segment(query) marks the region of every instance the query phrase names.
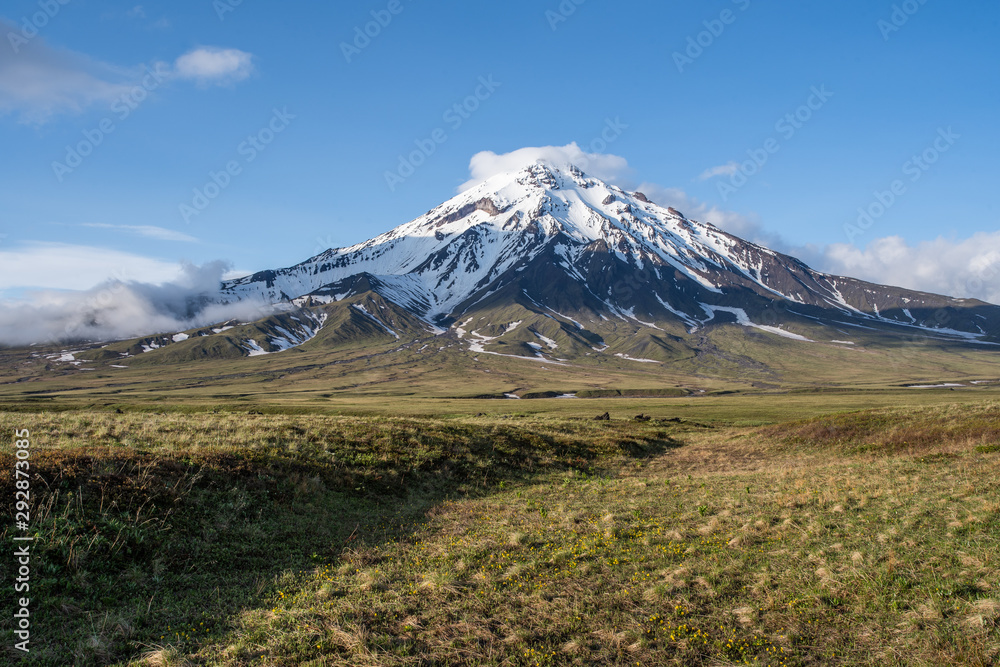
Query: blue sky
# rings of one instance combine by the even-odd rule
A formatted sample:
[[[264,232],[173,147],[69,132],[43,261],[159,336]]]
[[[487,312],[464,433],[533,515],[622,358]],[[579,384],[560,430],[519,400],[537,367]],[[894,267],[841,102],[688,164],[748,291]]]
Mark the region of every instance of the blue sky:
[[[483,150],[501,154],[525,147],[576,145],[597,154],[591,161],[599,175],[648,192],[653,199],[802,257],[817,268],[905,286],[997,300],[1000,296],[1000,214],[996,202],[1000,44],[1000,5],[982,2],[847,0],[836,3],[746,0],[664,3],[590,0],[510,0],[504,3],[396,1],[268,3],[221,0],[127,3],[86,0],[7,0],[0,20],[0,296],[21,296],[28,287],[87,289],[106,277],[155,282],[171,279],[182,260],[201,265],[220,258],[243,272],[294,264],[324,249],[362,241],[421,214],[450,197],[470,176],[470,160]],[[390,187],[385,176],[422,143],[435,149],[411,175]],[[226,186],[197,213],[195,189],[204,190],[213,176]],[[608,122],[620,128],[610,143],[600,142]],[[878,193],[893,192],[893,202],[880,211]],[[76,161],[66,150],[82,144],[87,155]],[[859,208],[875,214],[858,227]],[[452,109],[479,93],[460,115]],[[367,27],[374,38],[354,40]]]

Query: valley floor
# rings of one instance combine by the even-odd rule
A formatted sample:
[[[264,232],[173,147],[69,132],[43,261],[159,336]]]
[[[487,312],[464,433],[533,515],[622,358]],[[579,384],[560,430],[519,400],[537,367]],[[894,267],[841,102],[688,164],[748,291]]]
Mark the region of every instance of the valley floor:
[[[996,665],[1000,655],[1000,403],[985,394],[956,403],[955,393],[933,391],[877,409],[857,410],[865,396],[839,397],[840,405],[804,398],[757,413],[734,397],[683,412],[667,399],[611,403],[614,420],[521,413],[474,413],[405,417],[125,409],[0,412],[2,431],[31,430],[33,479],[32,644],[24,665]],[[4,474],[0,487],[5,509],[13,514],[14,481]],[[0,536],[4,554],[13,552],[15,530],[6,526]],[[14,642],[9,617],[2,627],[8,660]],[[13,468],[12,448],[4,442],[0,467]],[[620,405],[654,418],[637,422]]]

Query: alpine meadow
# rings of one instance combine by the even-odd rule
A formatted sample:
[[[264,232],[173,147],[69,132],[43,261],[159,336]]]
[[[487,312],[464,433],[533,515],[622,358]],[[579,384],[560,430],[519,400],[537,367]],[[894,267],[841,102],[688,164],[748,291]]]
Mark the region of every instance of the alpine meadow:
[[[15,0],[0,13],[0,292],[0,554],[2,664],[48,667],[750,665],[778,667],[1000,665],[1000,304],[1000,237],[995,200],[1000,9],[921,2],[760,3],[749,0],[674,3],[513,0],[502,7],[401,1],[263,7],[234,0],[130,3]]]

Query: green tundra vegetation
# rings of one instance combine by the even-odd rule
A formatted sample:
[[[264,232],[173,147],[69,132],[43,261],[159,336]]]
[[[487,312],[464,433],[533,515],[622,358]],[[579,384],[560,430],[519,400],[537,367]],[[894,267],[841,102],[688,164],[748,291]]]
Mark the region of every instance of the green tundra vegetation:
[[[225,403],[75,404],[67,400],[12,402],[0,410],[2,433],[29,428],[32,442],[32,630],[30,655],[14,655],[10,613],[3,624],[5,662],[28,665],[928,665],[996,665],[1000,659],[1000,406],[996,389],[984,384],[979,390],[796,391],[672,396],[637,392],[575,400],[400,400],[366,397],[328,407]],[[0,497],[13,512],[14,477],[2,475]],[[6,524],[0,533],[0,551],[12,554],[14,529]],[[0,449],[0,467],[13,469],[12,437]]]

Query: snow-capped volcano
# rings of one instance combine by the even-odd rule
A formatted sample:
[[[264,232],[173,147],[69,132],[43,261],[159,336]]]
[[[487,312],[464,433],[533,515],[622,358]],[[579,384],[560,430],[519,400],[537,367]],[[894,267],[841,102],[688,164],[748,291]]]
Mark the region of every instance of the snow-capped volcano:
[[[938,335],[975,340],[1000,331],[1000,308],[972,300],[954,299],[822,274],[796,260],[727,233],[710,224],[691,220],[675,209],[658,205],[639,192],[628,192],[585,174],[579,168],[536,162],[517,171],[494,176],[415,219],[373,239],[350,247],[330,250],[290,268],[262,272],[223,284],[227,300],[259,299],[276,302],[308,298],[311,303],[330,303],[371,291],[431,324],[447,325],[485,307],[513,301],[538,312],[556,313],[578,326],[577,317],[621,320],[658,329],[672,324],[691,334],[707,323],[728,321],[807,339],[784,330],[789,321],[840,322],[849,326],[887,325],[932,331]]]
[[[638,267],[668,264],[710,287],[701,255],[722,261],[730,239],[710,225],[692,224],[679,213],[650,203],[641,193],[632,194],[587,176],[576,167],[561,169],[539,162],[516,172],[497,175],[415,219],[369,241],[351,247],[329,250],[299,265],[279,271],[261,273],[226,284],[226,292],[240,298],[251,296],[277,301],[299,297],[358,273],[369,273],[394,290],[401,304],[413,307],[431,320],[450,314],[454,308],[510,270],[531,261],[546,248],[556,249],[572,265],[574,251],[602,241],[621,259]]]

